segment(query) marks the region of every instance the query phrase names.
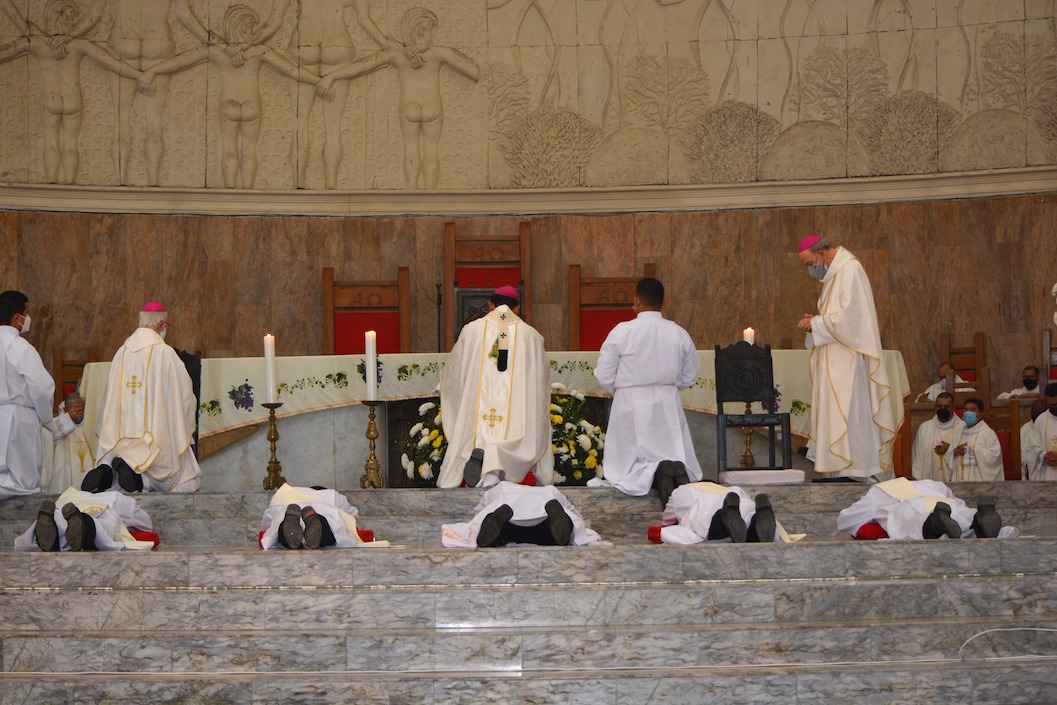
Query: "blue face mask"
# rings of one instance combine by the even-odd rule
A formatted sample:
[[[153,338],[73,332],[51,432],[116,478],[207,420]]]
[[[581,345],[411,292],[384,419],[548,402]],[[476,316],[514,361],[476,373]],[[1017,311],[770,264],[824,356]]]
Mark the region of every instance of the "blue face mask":
[[[820,264],[813,264],[808,266],[808,273],[811,278],[817,280],[822,280],[827,272],[827,266]]]
[[[979,417],[976,412],[970,411],[965,411],[963,414],[963,419],[967,426],[971,426],[977,423]]]

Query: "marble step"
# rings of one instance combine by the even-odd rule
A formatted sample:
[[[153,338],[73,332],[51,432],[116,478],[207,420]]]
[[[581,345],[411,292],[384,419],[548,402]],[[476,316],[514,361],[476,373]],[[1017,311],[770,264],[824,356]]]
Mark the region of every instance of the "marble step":
[[[491,673],[453,677],[447,674],[325,673],[252,673],[207,678],[169,674],[48,674],[48,679],[1,678],[0,703],[46,703],[57,705],[104,702],[125,705],[163,705],[171,703],[195,703],[201,705],[257,705],[261,703],[296,703],[306,705],[329,705],[354,702],[360,705],[451,705],[467,703],[518,705],[557,703],[572,705],[713,705],[724,702],[745,705],[904,705],[908,703],[971,703],[975,705],[1034,705],[1053,702],[1057,686],[1057,666],[1052,659],[1024,662],[953,661],[924,668],[919,664],[862,664],[855,670],[816,664],[764,672],[725,667],[655,669],[645,673],[614,664],[598,665],[579,659],[563,670],[535,673]]]
[[[272,494],[263,490],[225,493],[198,493],[186,495],[143,495],[138,498],[144,509],[150,514],[165,546],[254,547],[260,526],[260,518]],[[343,492],[360,512],[361,525],[375,531],[377,536],[401,545],[426,548],[440,548],[440,524],[468,520],[477,504],[480,492],[472,490],[399,489],[395,490],[352,490]],[[851,484],[808,484],[751,487],[750,494],[765,492],[770,496],[778,518],[791,533],[806,533],[808,542],[848,539],[836,531],[836,517],[840,510],[854,502],[865,491],[862,486]],[[623,545],[645,543],[648,526],[660,523],[660,508],[655,496],[629,498],[612,489],[576,488],[563,490],[593,528],[606,540]],[[1006,523],[1016,525],[1024,535],[1057,536],[1057,483],[1006,482],[952,484],[953,492],[973,506],[980,497],[994,497]],[[35,518],[41,496],[14,498],[0,503],[0,550],[11,547],[13,541]]]

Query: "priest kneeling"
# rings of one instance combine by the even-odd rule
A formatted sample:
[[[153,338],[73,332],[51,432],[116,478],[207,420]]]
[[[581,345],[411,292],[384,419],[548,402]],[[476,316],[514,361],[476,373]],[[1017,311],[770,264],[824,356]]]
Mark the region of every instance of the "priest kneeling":
[[[541,335],[517,316],[520,310],[518,291],[505,285],[496,290],[490,298],[488,314],[464,326],[442,372],[440,391],[443,429],[449,443],[438,477],[438,488],[492,486],[503,478],[515,482],[523,482],[530,470],[539,484],[552,484],[553,458],[551,441],[549,367]]]
[[[858,539],[875,539],[888,538],[898,540],[978,538],[1014,538],[1020,535],[1015,527],[1004,526],[992,500],[981,500],[975,510],[969,507],[941,482],[930,480],[909,480],[905,478],[897,478],[873,485],[865,495],[851,506],[841,511],[838,517],[838,529]]]
[[[475,514],[469,523],[443,524],[442,529],[442,544],[450,548],[495,547],[509,545],[588,545],[601,541],[598,534],[587,527],[581,515],[562,493],[551,485],[535,487],[502,481],[485,491],[475,510]]]

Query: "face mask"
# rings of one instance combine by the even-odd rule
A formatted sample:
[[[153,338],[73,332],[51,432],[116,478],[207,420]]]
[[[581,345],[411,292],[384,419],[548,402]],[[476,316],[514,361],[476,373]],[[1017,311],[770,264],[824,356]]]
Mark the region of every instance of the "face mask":
[[[28,314],[24,316],[24,321],[20,333],[23,335],[29,332],[31,323],[31,318]]]
[[[1038,381],[1036,378],[1025,378],[1022,380],[1024,388],[1028,390],[1032,390],[1037,387]]]
[[[163,340],[166,338],[168,328],[167,326],[161,331],[160,336]]]
[[[1055,416],[1057,416],[1057,405],[1053,406],[1049,406],[1048,409],[1051,414]]]
[[[944,423],[948,421],[952,418],[953,412],[949,409],[941,408],[936,411],[936,415],[939,420]]]
[[[811,278],[817,280],[822,280],[827,272],[827,269],[825,265],[817,264],[813,264],[808,267],[808,273]]]
[[[963,419],[967,426],[971,426],[977,423],[978,419],[977,413],[972,411],[965,411],[963,414]]]

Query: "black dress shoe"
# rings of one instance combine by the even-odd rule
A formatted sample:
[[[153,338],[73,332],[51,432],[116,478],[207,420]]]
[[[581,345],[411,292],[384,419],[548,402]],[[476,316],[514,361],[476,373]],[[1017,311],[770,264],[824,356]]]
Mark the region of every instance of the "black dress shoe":
[[[500,545],[503,530],[514,514],[510,505],[503,504],[484,518],[477,536],[477,547],[495,547]]]
[[[465,484],[467,488],[471,488],[475,487],[479,484],[483,468],[483,460],[484,454],[483,449],[475,448],[472,452],[470,457],[464,465],[463,475]]]
[[[978,538],[996,538],[1001,530],[1002,524],[1002,520],[996,509],[993,501],[987,500],[982,500],[978,505],[977,512],[972,523],[972,528]]]
[[[310,549],[317,549],[336,545],[336,539],[326,518],[318,514],[312,507],[306,506],[301,511],[301,518],[304,523],[304,543]]]
[[[77,552],[85,549],[86,545],[87,532],[86,521],[87,517],[72,503],[66,503],[62,509],[62,514],[67,522],[67,528],[65,534],[66,539],[71,551]]]
[[[86,474],[82,482],[81,491],[92,493],[97,493],[109,490],[113,483],[113,471],[110,465],[104,464],[100,464]]]
[[[301,549],[304,536],[304,530],[301,521],[301,507],[296,504],[289,504],[286,510],[284,518],[280,525],[278,533],[278,539],[281,545],[289,549]]]
[[[747,530],[745,522],[740,513],[740,496],[733,492],[729,492],[724,499],[722,508],[714,514],[708,534],[707,539],[714,540],[729,538],[735,543],[742,543],[746,541]]]
[[[550,533],[555,545],[562,546],[568,546],[571,540],[574,526],[573,522],[560,502],[556,499],[551,499],[545,505],[545,510],[548,516]]]
[[[961,529],[959,525],[951,516],[951,508],[946,502],[937,502],[933,511],[923,523],[922,530],[924,539],[938,539],[945,534],[951,539],[957,539],[961,537]]]
[[[121,488],[127,492],[141,492],[143,488],[143,481],[141,476],[137,473],[121,457],[115,457],[112,462],[113,467],[118,477],[118,483]]]
[[[756,511],[749,525],[747,535],[747,542],[773,542],[776,529],[776,520],[768,496],[760,493],[755,499]]]
[[[60,544],[57,526],[54,517],[56,507],[53,499],[48,498],[43,500],[38,511],[35,532],[37,543],[41,550],[47,552],[59,552]]]

